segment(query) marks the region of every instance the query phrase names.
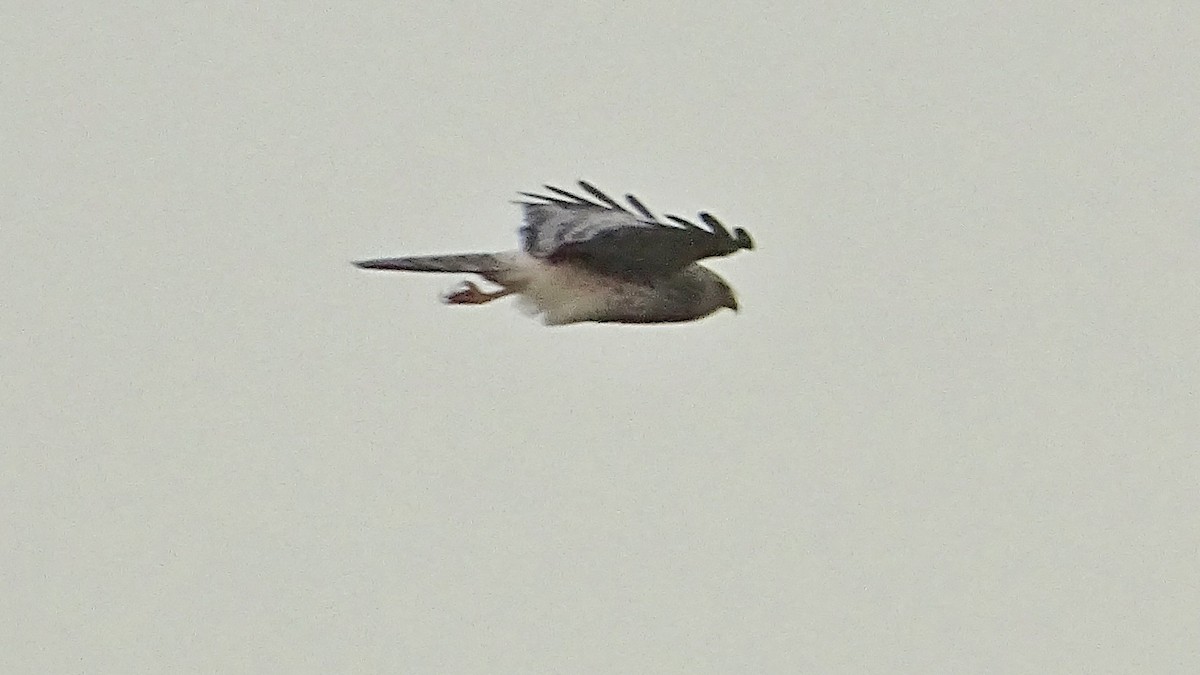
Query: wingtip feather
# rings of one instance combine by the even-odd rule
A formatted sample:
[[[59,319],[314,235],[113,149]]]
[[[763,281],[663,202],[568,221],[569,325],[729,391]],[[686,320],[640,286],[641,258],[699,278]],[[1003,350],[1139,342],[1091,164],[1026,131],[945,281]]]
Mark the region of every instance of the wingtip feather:
[[[600,190],[590,183],[579,179],[578,183],[580,187],[609,208],[619,211],[627,212],[625,208],[605,193]]]
[[[744,229],[739,227],[734,229],[733,233],[735,242],[738,244],[739,248],[747,250],[754,250],[755,246],[754,242],[749,233]]]

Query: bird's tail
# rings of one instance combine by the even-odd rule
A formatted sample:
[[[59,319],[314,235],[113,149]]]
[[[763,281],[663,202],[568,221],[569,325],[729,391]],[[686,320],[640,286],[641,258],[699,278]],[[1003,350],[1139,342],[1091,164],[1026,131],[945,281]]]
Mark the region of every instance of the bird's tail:
[[[493,254],[479,253],[419,256],[391,258],[356,261],[352,264],[364,269],[392,270],[422,272],[456,273],[475,273],[487,276],[503,272],[507,267],[499,257]]]

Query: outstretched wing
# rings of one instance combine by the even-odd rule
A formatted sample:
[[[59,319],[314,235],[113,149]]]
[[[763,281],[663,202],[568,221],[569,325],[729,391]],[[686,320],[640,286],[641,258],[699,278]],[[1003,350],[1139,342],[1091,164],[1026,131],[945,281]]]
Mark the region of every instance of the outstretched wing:
[[[569,260],[605,274],[642,279],[669,275],[702,258],[728,255],[742,249],[753,249],[753,243],[748,233],[739,227],[731,233],[715,217],[703,212],[698,215],[707,229],[676,216],[666,215],[669,223],[661,221],[633,195],[625,195],[635,214],[587,182],[579,181],[580,187],[595,201],[552,186],[545,186],[549,194],[520,193],[531,201],[519,201],[525,212],[525,225],[520,231],[524,248],[530,255],[555,262]]]

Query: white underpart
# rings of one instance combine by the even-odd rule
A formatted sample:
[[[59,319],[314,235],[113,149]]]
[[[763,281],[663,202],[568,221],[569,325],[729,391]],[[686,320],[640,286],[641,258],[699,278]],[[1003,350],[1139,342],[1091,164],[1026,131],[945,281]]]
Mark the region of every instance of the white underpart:
[[[533,314],[539,314],[546,325],[557,325],[598,318],[606,315],[609,306],[618,297],[620,282],[569,264],[553,264],[523,252],[511,252],[502,256],[511,263],[512,277],[503,281],[517,290],[523,308]]]

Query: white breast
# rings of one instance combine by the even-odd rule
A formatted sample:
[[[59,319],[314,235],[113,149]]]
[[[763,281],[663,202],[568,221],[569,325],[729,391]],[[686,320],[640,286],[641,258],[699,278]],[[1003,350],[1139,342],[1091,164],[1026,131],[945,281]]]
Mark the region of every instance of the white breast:
[[[612,303],[618,301],[621,296],[621,289],[626,283],[568,264],[552,264],[524,253],[514,255],[514,274],[511,283],[518,291],[525,309],[534,314],[540,314],[547,325],[558,325],[595,319],[606,316]]]

